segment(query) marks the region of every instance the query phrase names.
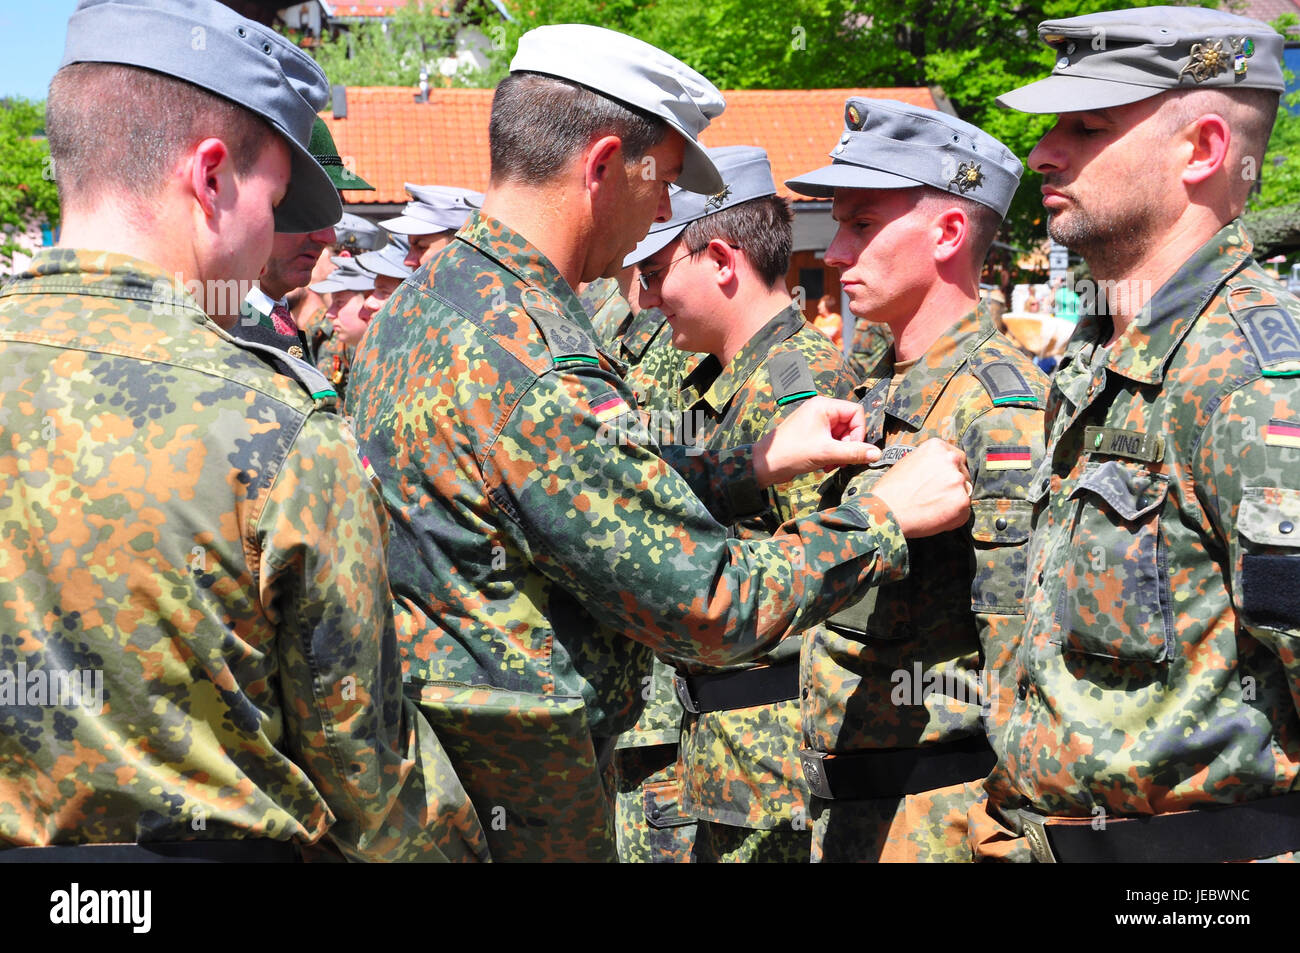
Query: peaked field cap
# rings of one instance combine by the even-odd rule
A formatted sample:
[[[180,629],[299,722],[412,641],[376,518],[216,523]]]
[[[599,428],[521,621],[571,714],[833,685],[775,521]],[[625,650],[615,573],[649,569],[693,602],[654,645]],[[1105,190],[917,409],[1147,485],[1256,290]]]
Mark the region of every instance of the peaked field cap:
[[[400,216],[380,222],[385,229],[396,234],[411,235],[424,235],[447,231],[456,231],[464,224],[473,210],[480,208],[484,195],[471,190],[445,186],[429,185],[416,185],[406,182],[405,189],[415,199],[406,206]]]
[[[353,252],[377,250],[385,245],[389,238],[385,230],[378,225],[360,216],[350,213],[344,213],[339,222],[335,224],[336,244]]]
[[[816,197],[832,197],[836,188],[865,189],[896,189],[925,185],[970,199],[991,208],[1004,216],[1018,187],[1023,168],[1021,161],[1003,143],[971,124],[942,112],[895,101],[854,97],[845,103],[845,130],[830,154],[832,164],[788,180],[785,184],[795,192]]]
[[[708,79],[667,53],[634,37],[604,28],[580,24],[564,24],[538,27],[522,35],[510,67],[510,72],[535,72],[574,82],[611,99],[638,108],[663,120],[684,137],[686,145],[683,169],[675,184],[689,191],[713,194],[722,187],[721,179],[699,143],[698,136],[725,109],[725,99]]]
[[[388,243],[378,250],[365,252],[355,259],[360,266],[371,273],[388,277],[403,279],[412,274],[414,269],[404,264],[404,260],[409,252],[409,242],[403,237],[394,234]]]
[[[1107,108],[1138,102],[1172,89],[1221,88],[1259,88],[1283,92],[1282,53],[1285,39],[1265,22],[1216,10],[1194,7],[1159,6],[1102,12],[1038,24],[1039,38],[1052,48],[1057,58],[1050,76],[998,96],[997,104],[1028,113],[1063,113]]]
[[[350,169],[339,154],[327,124],[317,115],[312,131],[309,147],[310,154],[323,168],[337,190],[360,190],[375,191],[375,187],[371,185]]]
[[[646,238],[624,259],[624,267],[639,263],[667,246],[693,222],[753,199],[775,195],[777,191],[767,153],[761,147],[742,145],[710,148],[705,151],[723,179],[723,187],[711,195],[689,192],[673,187],[670,192],[673,215],[667,222],[653,224]]]
[[[360,267],[356,258],[331,256],[331,260],[337,268],[321,281],[310,285],[310,289],[320,294],[342,291],[367,291],[374,287],[374,275]]]
[[[330,91],[326,76],[311,58],[273,30],[240,16],[216,0],[81,0],[69,19],[62,67],[76,63],[110,63],[145,68],[184,81],[225,98],[264,119],[283,136],[291,151],[291,173],[287,193],[275,212],[276,231],[299,233],[314,231],[335,224],[343,211],[335,184],[308,150],[317,110],[324,107]]]

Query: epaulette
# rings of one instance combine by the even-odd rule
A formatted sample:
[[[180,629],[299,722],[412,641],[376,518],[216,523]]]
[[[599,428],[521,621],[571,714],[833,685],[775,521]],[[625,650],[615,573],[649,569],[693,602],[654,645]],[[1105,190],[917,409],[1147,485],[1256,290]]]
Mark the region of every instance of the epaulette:
[[[986,390],[995,406],[1013,406],[1036,407],[1040,406],[1039,398],[1031,386],[1017,368],[1008,361],[995,360],[985,363],[972,365],[972,371]]]
[[[229,338],[240,348],[251,352],[270,365],[278,373],[299,383],[318,407],[338,408],[338,394],[324,376],[316,367],[273,346],[232,336]]]
[[[773,394],[779,406],[815,396],[817,392],[813,376],[804,355],[796,351],[789,351],[772,356],[767,363],[770,378],[772,382]]]
[[[1229,309],[1260,365],[1264,377],[1285,377],[1300,376],[1300,328],[1294,315],[1280,303],[1240,306],[1235,301],[1240,295],[1259,294],[1259,289],[1252,286],[1243,286],[1232,289],[1228,296]]]
[[[600,358],[595,345],[584,331],[575,323],[548,305],[537,303],[526,303],[523,308],[541,332],[555,366],[571,363],[583,363],[599,366]]]

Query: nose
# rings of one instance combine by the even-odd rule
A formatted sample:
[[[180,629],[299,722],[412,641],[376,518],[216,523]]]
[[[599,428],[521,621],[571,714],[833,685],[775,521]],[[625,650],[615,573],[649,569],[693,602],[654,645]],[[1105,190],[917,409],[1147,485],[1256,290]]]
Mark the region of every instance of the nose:
[[[421,249],[414,244],[411,244],[407,254],[403,260],[404,265],[411,268],[415,268],[420,265]]]
[[[837,230],[833,239],[826,251],[823,259],[826,265],[838,268],[842,268],[852,265],[854,258],[849,254],[848,243],[845,237],[845,226],[840,226]]]
[[[662,302],[658,290],[658,281],[640,282],[640,272],[639,268],[637,281],[640,286],[638,290],[638,302],[641,309],[646,310],[659,307]]]
[[[1042,137],[1028,156],[1028,164],[1031,169],[1042,174],[1059,171],[1065,167],[1065,157],[1058,145],[1057,131],[1059,127],[1059,122]]]
[[[666,222],[670,220],[672,216],[671,202],[668,183],[664,183],[658,210],[655,221],[659,223]]]

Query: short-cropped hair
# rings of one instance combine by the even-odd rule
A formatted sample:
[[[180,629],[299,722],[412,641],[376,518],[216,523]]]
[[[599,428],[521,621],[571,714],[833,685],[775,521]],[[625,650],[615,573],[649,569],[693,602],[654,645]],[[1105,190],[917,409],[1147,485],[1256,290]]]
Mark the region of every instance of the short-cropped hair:
[[[667,122],[644,111],[610,99],[578,84],[536,73],[518,72],[509,74],[496,88],[492,104],[489,131],[491,178],[538,184],[552,179],[587,145],[603,135],[616,135],[621,139],[625,164],[639,160],[663,140],[668,128]]]
[[[205,138],[217,137],[227,145],[237,174],[244,175],[253,167],[275,132],[265,120],[236,103],[184,81],[145,68],[109,63],[75,63],[61,68],[52,79],[46,109],[46,128],[60,201],[65,205],[86,207],[111,194],[141,202],[155,196],[176,162],[189,149]]]
[[[690,223],[683,232],[682,239],[686,248],[693,252],[701,251],[715,238],[739,247],[755,271],[771,289],[788,273],[792,245],[792,213],[787,199],[773,195],[748,200]]]

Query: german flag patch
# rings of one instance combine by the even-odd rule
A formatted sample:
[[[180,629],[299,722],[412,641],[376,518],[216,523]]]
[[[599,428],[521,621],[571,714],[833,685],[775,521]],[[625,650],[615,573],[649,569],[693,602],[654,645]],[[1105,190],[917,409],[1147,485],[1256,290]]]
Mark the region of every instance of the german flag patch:
[[[1032,464],[1030,446],[995,446],[987,449],[985,456],[985,470],[1008,470],[1029,469]]]
[[[616,393],[611,393],[606,396],[598,399],[591,405],[593,412],[597,419],[603,423],[607,423],[618,418],[631,411],[631,408],[623,398]]]
[[[1265,436],[1265,445],[1300,448],[1300,424],[1291,421],[1278,419],[1271,419],[1266,429]]]

